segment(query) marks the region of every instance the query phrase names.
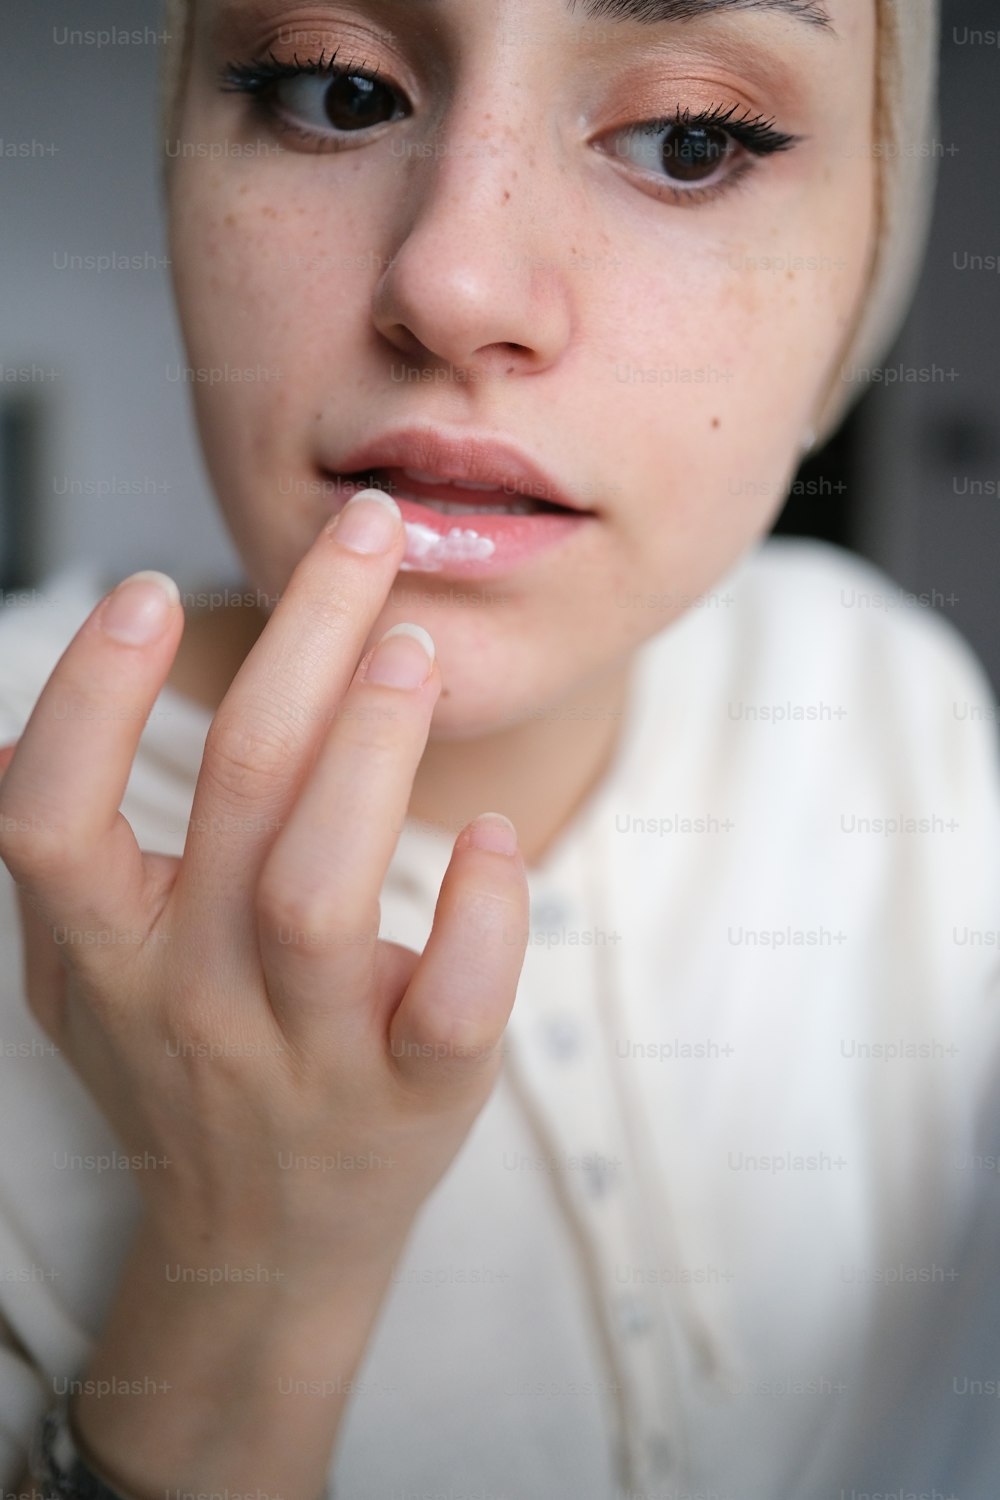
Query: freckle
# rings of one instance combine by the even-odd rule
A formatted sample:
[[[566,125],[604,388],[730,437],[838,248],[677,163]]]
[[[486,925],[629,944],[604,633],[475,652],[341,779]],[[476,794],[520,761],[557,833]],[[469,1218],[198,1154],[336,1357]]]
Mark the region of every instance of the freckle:
[[[792,270],[788,270],[786,273],[786,279],[793,282],[796,278],[796,273]]]
[[[510,198],[510,194],[509,190],[505,190],[503,196],[503,201],[504,203],[508,202]]]
[[[719,417],[713,417],[711,423],[712,429],[719,429],[721,425],[721,421]]]
[[[235,216],[231,213],[227,213],[224,218],[223,222],[226,227],[233,227],[235,224]]]
[[[278,217],[277,212],[272,205],[263,205],[261,212],[262,216],[269,219],[275,219]]]

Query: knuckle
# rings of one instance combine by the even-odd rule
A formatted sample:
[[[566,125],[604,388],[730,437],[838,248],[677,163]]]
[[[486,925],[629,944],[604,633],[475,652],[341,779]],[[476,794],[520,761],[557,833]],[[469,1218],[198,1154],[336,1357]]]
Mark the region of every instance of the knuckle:
[[[278,885],[273,877],[262,876],[257,892],[256,907],[258,917],[271,935],[293,930],[311,934],[318,933],[324,925],[324,915],[319,902],[315,896],[289,890]]]
[[[469,929],[484,933],[516,919],[522,914],[524,903],[519,897],[514,897],[502,891],[476,883],[463,885],[456,894],[456,901],[460,909],[463,924]]]
[[[281,947],[308,952],[328,951],[377,933],[380,920],[379,900],[352,899],[350,895],[335,898],[330,891],[294,889],[278,885],[275,879],[264,874],[257,891],[257,915],[265,931]]]
[[[385,702],[383,693],[350,694],[337,714],[337,733],[345,749],[363,751],[369,763],[374,757],[380,766],[398,757],[401,750],[405,750],[413,738],[417,721],[414,715],[405,711],[408,705],[397,701]]]
[[[276,790],[288,780],[289,748],[287,737],[275,724],[218,714],[212,723],[206,737],[203,772],[215,790],[234,800],[240,800],[250,794],[258,795]]]
[[[325,563],[317,581],[318,587],[308,602],[313,621],[336,638],[350,638],[356,630],[360,602],[355,591],[345,582],[345,587],[334,591],[330,590]],[[356,560],[358,555],[349,551],[346,555],[349,560]],[[314,562],[320,559],[310,558]]]
[[[405,1069],[407,1063],[443,1066],[451,1077],[457,1068],[458,1073],[478,1073],[480,1067],[496,1056],[502,1045],[503,1035],[484,1028],[480,1019],[455,1013],[427,1018],[413,1017],[409,1020],[406,1041],[394,1040],[390,1046],[394,1059]]]
[[[0,856],[16,879],[31,878],[36,880],[67,873],[72,864],[71,852],[65,832],[37,818],[6,816],[0,810]]]

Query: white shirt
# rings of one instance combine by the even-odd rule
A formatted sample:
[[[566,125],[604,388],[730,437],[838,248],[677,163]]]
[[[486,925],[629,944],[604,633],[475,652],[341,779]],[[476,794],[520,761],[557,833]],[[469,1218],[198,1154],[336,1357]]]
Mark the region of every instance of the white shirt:
[[[1000,767],[996,709],[982,668],[950,623],[906,603],[886,576],[845,552],[818,543],[773,539],[754,548],[697,608],[643,646],[613,768],[530,877],[533,927],[495,1091],[415,1226],[354,1385],[330,1473],[339,1500],[695,1500],[773,1500],[895,1492],[974,1496],[1000,1466],[999,1405],[974,1384],[1000,1372]],[[0,1480],[17,1479],[33,1421],[99,1337],[141,1204],[118,1140],[22,1002],[13,882],[0,865],[0,1312],[15,1335],[0,1344]],[[180,855],[210,713],[166,688],[146,727],[123,807],[143,848]],[[19,734],[52,666],[104,588],[94,569],[61,574],[33,603],[0,614],[0,744]],[[439,830],[407,821],[382,894],[382,936],[422,949],[451,844]]]

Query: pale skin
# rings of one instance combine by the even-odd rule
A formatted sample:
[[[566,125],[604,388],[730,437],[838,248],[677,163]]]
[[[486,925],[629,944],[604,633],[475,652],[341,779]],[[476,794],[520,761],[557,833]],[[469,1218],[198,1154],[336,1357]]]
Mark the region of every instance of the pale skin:
[[[175,603],[148,644],[112,639],[103,601],[60,660],[0,781],[1,828],[0,852],[20,886],[30,1007],[104,1109],[127,1149],[169,1157],[173,1170],[138,1173],[146,1213],[88,1377],[160,1375],[171,1391],[148,1401],[74,1398],[74,1424],[93,1460],[139,1500],[173,1489],[261,1488],[297,1500],[320,1495],[344,1400],[294,1403],[274,1395],[280,1375],[352,1378],[416,1213],[457,1152],[492,1089],[528,934],[525,864],[540,859],[605,771],[619,739],[635,650],[703,595],[768,527],[841,353],[865,285],[874,221],[874,12],[869,0],[830,0],[834,33],[789,16],[748,10],[656,27],[590,25],[552,0],[473,7],[443,0],[419,19],[400,5],[200,2],[179,130],[193,144],[270,142],[270,151],[180,156],[171,166],[169,205],[174,282],[190,365],[276,367],[280,381],[197,387],[195,412],[210,474],[251,584],[279,602],[267,615],[235,611],[185,623]],[[353,551],[315,482],[321,457],[418,418],[510,435],[599,511],[599,521],[562,553],[539,557],[490,588],[398,572],[405,538],[396,520],[380,551]],[[215,76],[226,62],[282,49],[278,34],[296,27],[369,62],[415,103],[412,116],[334,154],[276,134]],[[118,811],[142,723],[128,708],[149,710],[166,681],[216,710],[182,860],[143,856]],[[685,202],[650,168],[596,147],[631,124],[725,102],[800,138],[792,149],[758,159],[737,187]],[[482,819],[484,848],[458,838],[424,955],[377,941],[379,891],[405,815],[458,833],[488,807],[514,821],[519,848],[506,844],[503,820]],[[268,1260],[285,1273],[275,1288],[168,1286],[162,1263],[212,1264]],[[276,1151],[392,1156],[400,1170],[300,1176],[275,1170]],[[437,649],[431,664],[411,637],[394,637],[389,653],[416,670],[411,688],[363,679],[376,641],[404,621],[424,627]],[[165,1037],[244,1037],[248,1056],[199,1066],[166,1062]],[[137,948],[55,950],[54,923],[146,932]],[[715,380],[635,383],[615,376],[623,366],[717,371]],[[476,374],[475,380],[396,384],[398,364]],[[408,140],[448,149],[400,156],[389,144],[402,128]],[[83,709],[69,738],[54,705],[68,697]],[[774,256],[800,257],[793,277],[761,266]],[[279,942],[282,923],[311,941]],[[404,1057],[399,1041],[434,1045]]]

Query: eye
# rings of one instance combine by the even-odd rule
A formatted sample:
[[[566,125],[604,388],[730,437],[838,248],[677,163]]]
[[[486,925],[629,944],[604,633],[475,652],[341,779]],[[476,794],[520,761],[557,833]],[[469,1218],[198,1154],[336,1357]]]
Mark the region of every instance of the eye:
[[[674,183],[704,185],[712,180],[736,151],[735,142],[717,127],[695,127],[674,123],[664,128],[656,124],[653,129],[642,127],[637,133],[630,132],[631,142],[636,140],[641,148],[641,159],[637,164],[654,171],[661,171]]]
[[[407,111],[399,91],[363,64],[334,67],[335,51],[331,58],[291,64],[279,62],[275,57],[247,64],[230,64],[223,70],[222,89],[249,94],[260,109],[278,125],[316,143],[317,148],[335,148],[344,136],[355,135],[406,116]]]
[[[657,177],[680,196],[730,184],[753,167],[749,157],[762,157],[792,148],[801,139],[775,130],[773,121],[736,115],[736,106],[726,110],[714,107],[700,116],[679,108],[673,117],[645,122],[616,133],[608,150]]]
[[[330,130],[350,133],[367,129],[399,117],[393,90],[365,72],[344,72],[330,78],[302,76],[277,83],[273,92],[273,100],[294,122],[319,133]]]

